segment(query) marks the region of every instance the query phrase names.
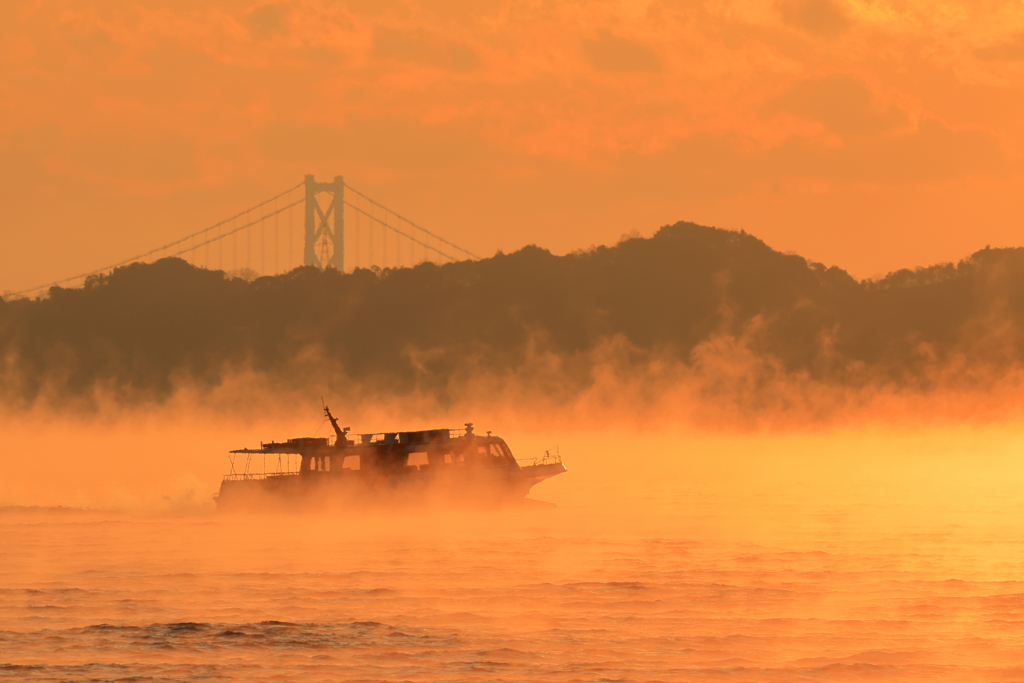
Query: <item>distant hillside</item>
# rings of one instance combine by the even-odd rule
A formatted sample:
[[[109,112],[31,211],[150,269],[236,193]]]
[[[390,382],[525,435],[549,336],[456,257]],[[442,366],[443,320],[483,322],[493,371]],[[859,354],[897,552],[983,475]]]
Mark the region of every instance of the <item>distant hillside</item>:
[[[690,364],[695,349],[715,338],[730,338],[787,371],[834,383],[882,382],[927,384],[938,366],[1006,368],[1024,360],[1024,249],[983,250],[958,263],[890,274],[880,282],[858,282],[843,271],[774,251],[754,236],[686,223],[663,227],[651,238],[630,238],[616,245],[557,257],[536,246],[478,261],[346,274],[307,267],[250,282],[193,267],[178,259],[126,266],[75,289],[53,288],[45,299],[0,302],[0,377],[7,401],[31,402],[48,388],[70,395],[86,395],[100,388],[126,397],[161,398],[182,382],[214,385],[235,369],[253,370],[277,381],[307,381],[311,375],[339,385],[356,383],[395,393],[417,391],[443,395],[457,373],[513,373],[543,353],[562,359],[563,379],[580,388],[588,383],[595,350],[614,337],[628,352],[625,362],[646,362],[653,356]]]

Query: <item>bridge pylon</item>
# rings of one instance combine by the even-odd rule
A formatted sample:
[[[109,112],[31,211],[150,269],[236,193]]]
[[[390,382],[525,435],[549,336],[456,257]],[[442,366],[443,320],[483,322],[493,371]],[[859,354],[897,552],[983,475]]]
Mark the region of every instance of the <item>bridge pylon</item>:
[[[311,174],[305,176],[305,233],[304,264],[323,268],[329,265],[344,273],[344,194],[345,184],[342,176],[336,176],[332,182],[317,182]],[[331,200],[325,211],[321,206],[316,195],[321,193],[331,193]],[[327,259],[325,251],[329,244],[332,252]]]

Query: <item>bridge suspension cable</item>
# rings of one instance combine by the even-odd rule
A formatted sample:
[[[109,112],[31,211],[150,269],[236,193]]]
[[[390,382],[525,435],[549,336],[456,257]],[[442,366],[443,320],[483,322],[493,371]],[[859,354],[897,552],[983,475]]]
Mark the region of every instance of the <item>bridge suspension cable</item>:
[[[360,208],[346,201],[344,205],[369,218],[373,221],[410,240],[452,261],[459,260],[446,253],[402,231],[383,220],[377,218]],[[438,239],[447,243],[442,237]]]
[[[5,293],[4,297],[19,297],[88,279],[132,263],[169,257],[183,257],[196,267],[211,268],[215,250],[216,267],[232,276],[252,279],[258,276],[286,272],[300,265],[333,266],[342,270],[364,267],[383,269],[410,266],[439,257],[448,261],[458,260],[451,252],[459,252],[475,259],[475,254],[430,231],[346,184],[340,176],[331,183],[318,183],[308,175],[304,181],[213,225],[132,257],[101,268],[29,289]],[[296,240],[305,240],[302,260],[296,264],[294,257]],[[325,193],[333,195],[326,211],[316,196]],[[231,269],[225,267],[225,246],[230,246]],[[393,234],[394,250],[389,259],[388,233]],[[239,260],[239,242],[243,239],[244,258]],[[254,251],[258,254],[257,271],[252,268]],[[271,273],[266,272],[268,254],[273,265]],[[304,186],[306,195],[293,196]],[[296,216],[304,203],[304,217]],[[418,260],[415,254],[417,245],[422,253]],[[346,190],[352,194],[351,201],[344,196]],[[346,213],[351,227],[346,231]],[[402,256],[403,241],[408,255]],[[378,242],[381,248],[378,254],[374,247]]]
[[[439,236],[420,226],[387,207],[382,205],[358,191],[350,185],[346,184],[346,188],[375,206],[383,210],[388,212],[419,230],[441,241],[459,251],[464,253],[474,259],[479,259],[480,257]],[[455,259],[446,255],[449,258]]]
[[[274,217],[302,203],[304,200],[298,200],[267,214],[263,215],[258,219],[234,228],[229,231],[200,243],[170,254],[165,257],[174,257],[194,251],[199,248],[210,244],[261,223],[268,218]],[[180,240],[171,244],[179,244],[185,240]],[[197,235],[202,233],[194,233]],[[156,252],[148,252],[151,254]]]

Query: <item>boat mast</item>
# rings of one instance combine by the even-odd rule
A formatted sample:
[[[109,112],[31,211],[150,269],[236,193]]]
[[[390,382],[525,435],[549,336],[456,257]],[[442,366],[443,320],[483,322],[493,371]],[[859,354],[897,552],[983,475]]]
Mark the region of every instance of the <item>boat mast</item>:
[[[337,436],[336,446],[342,446],[347,445],[347,439],[346,434],[349,430],[348,428],[342,429],[336,419],[331,413],[328,407],[324,404],[324,411],[325,415],[330,422]]]

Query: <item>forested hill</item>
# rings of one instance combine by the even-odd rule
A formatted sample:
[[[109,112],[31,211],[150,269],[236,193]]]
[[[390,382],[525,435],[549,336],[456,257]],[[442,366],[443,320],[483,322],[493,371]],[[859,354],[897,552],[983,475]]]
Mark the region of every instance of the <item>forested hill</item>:
[[[560,367],[581,386],[586,386],[596,350],[611,339],[627,351],[626,362],[646,362],[654,355],[690,364],[710,340],[728,338],[788,371],[839,383],[878,378],[897,383],[924,381],[933,368],[954,358],[959,365],[1010,366],[1024,358],[1024,249],[984,250],[959,263],[894,273],[879,282],[858,282],[843,271],[772,250],[754,236],[686,223],[663,227],[651,238],[629,238],[616,245],[557,257],[535,246],[481,260],[383,271],[359,270],[350,274],[305,267],[280,276],[248,281],[193,267],[178,259],[125,266],[78,289],[53,288],[44,299],[0,302],[0,370],[6,400],[31,401],[46,387],[81,396],[101,387],[131,396],[161,397],[182,381],[215,386],[225,374],[242,368],[282,379],[311,371],[344,382],[375,383],[392,391],[445,391],[451,376],[467,370],[509,375],[544,354],[565,360]]]

